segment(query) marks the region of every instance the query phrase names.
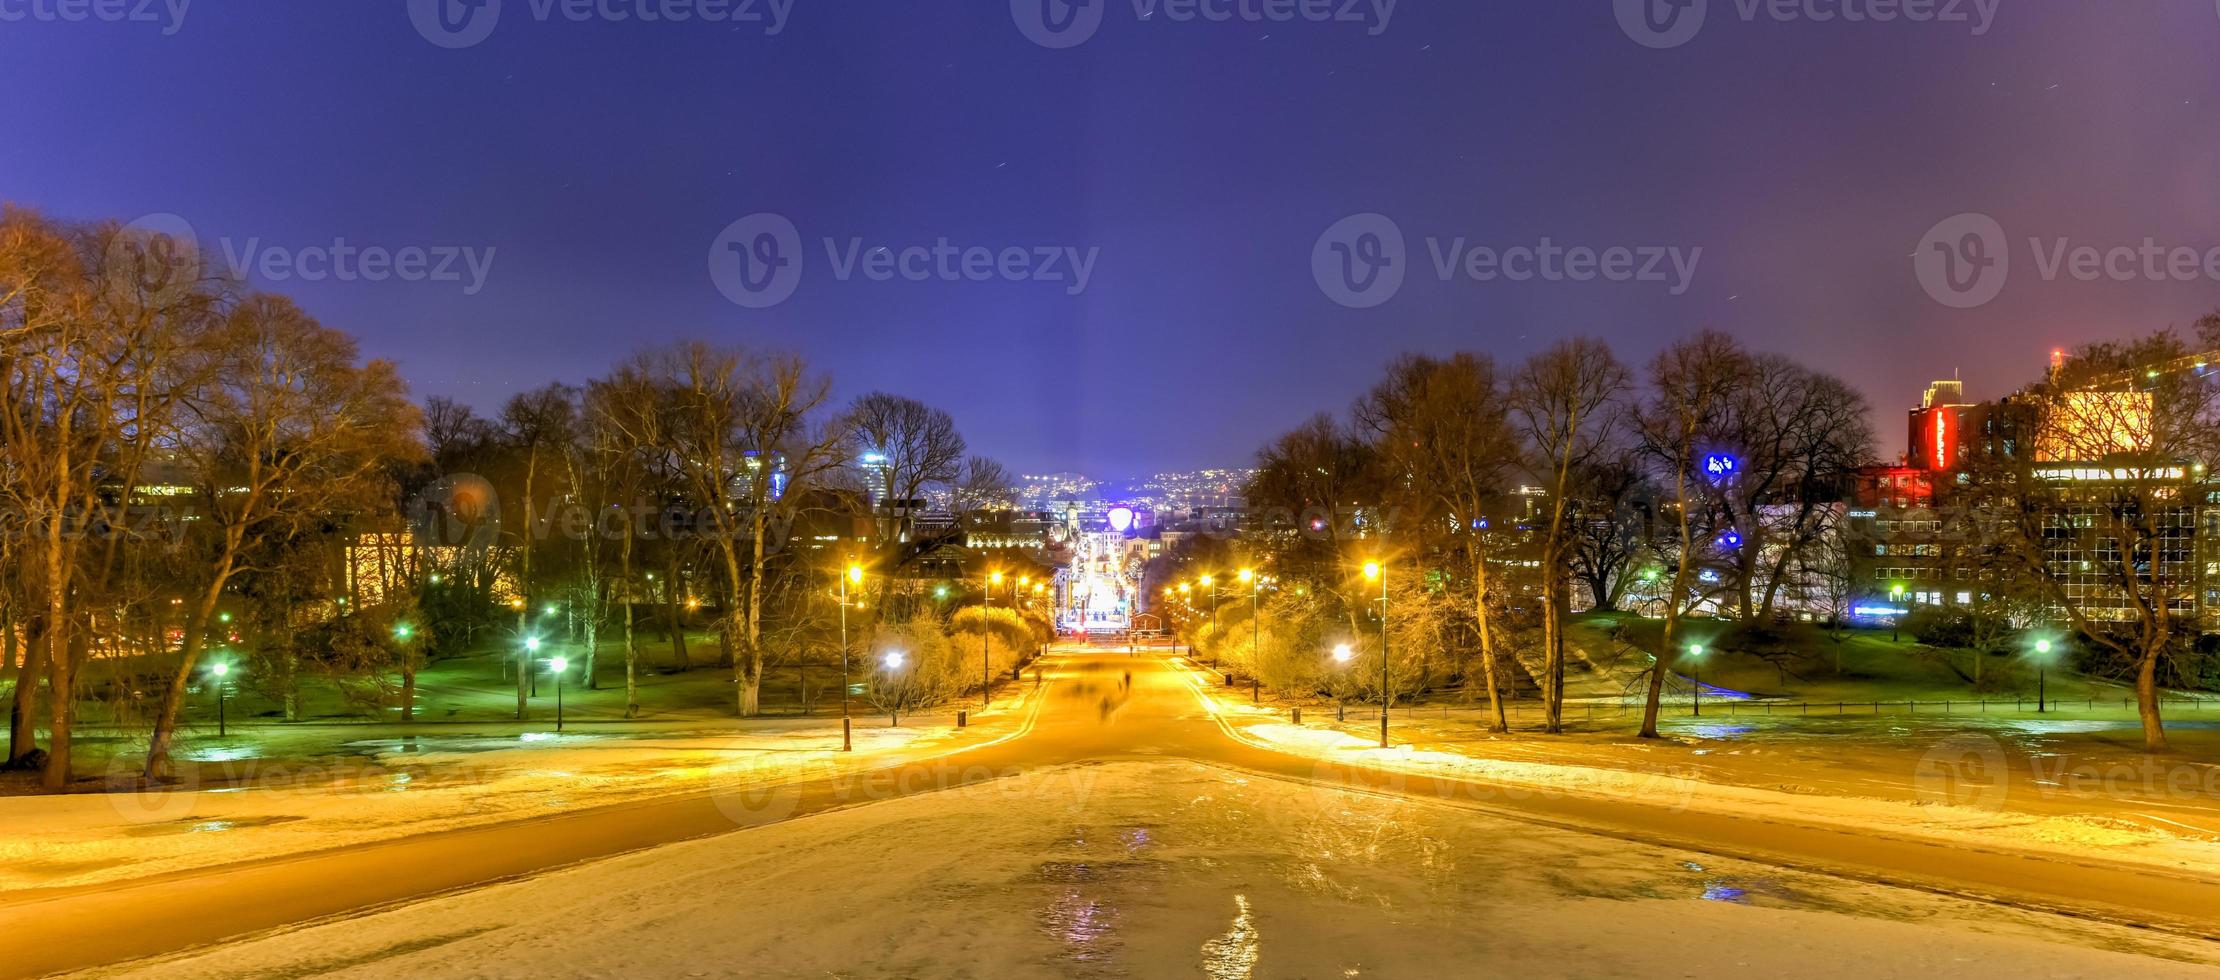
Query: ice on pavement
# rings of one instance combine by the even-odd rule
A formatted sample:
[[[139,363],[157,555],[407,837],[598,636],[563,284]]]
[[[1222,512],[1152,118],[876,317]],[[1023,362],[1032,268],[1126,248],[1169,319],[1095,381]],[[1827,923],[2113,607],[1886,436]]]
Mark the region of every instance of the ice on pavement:
[[[1799,976],[2217,976],[2215,950],[2193,941],[1512,822],[1447,805],[1267,779],[1185,762],[1132,762],[1055,768],[973,787],[882,802],[706,840],[677,844],[336,922],[304,927],[102,974],[164,978],[262,976],[378,977],[751,976],[782,977],[1104,977]]]

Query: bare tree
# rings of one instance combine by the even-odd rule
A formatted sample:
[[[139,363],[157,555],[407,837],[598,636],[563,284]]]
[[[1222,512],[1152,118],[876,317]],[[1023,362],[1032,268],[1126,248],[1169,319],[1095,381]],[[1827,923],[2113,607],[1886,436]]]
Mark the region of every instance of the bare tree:
[[[1841,380],[1806,368],[1786,358],[1769,354],[1752,356],[1727,401],[1714,448],[1735,458],[1735,469],[1717,482],[1724,521],[1740,534],[1743,544],[1729,557],[1736,615],[1744,622],[1769,621],[1782,589],[1801,556],[1830,528],[1834,506],[1844,498],[1855,470],[1869,460],[1873,438],[1866,399]]]
[[[1612,455],[1580,467],[1573,480],[1581,507],[1574,522],[1568,558],[1570,575],[1587,587],[1594,609],[1604,611],[1616,610],[1628,587],[1628,577],[1638,559],[1648,551],[1652,527],[1655,490],[1637,461],[1627,455]]]
[[[164,694],[147,755],[148,777],[163,774],[182,701],[222,594],[244,558],[266,541],[392,495],[385,481],[389,461],[419,457],[417,412],[390,362],[359,362],[355,340],[314,321],[285,298],[254,295],[226,318],[200,352],[206,361],[186,405],[178,448],[200,480],[207,553],[198,596],[189,603],[181,654],[175,675]]]
[[[523,458],[521,497],[513,503],[522,510],[513,530],[509,532],[515,542],[517,606],[516,677],[517,719],[526,718],[533,670],[527,639],[532,635],[531,619],[541,613],[537,583],[533,570],[536,541],[543,529],[539,482],[544,467],[559,467],[577,432],[576,390],[558,382],[511,397],[502,410],[501,437],[508,447]]]
[[[656,462],[667,457],[666,421],[657,382],[636,363],[619,366],[608,378],[590,383],[585,399],[587,439],[598,473],[596,482],[622,514],[617,530],[618,572],[610,590],[621,607],[626,676],[626,718],[638,717],[640,706],[638,690],[639,652],[634,609],[643,591],[634,566],[642,523],[650,514],[660,514],[663,494],[655,476],[666,469]],[[597,529],[607,525],[597,520]]]
[[[2050,605],[2084,637],[2132,671],[2146,749],[2155,752],[2168,748],[2159,702],[2162,660],[2195,633],[2196,585],[2202,559],[2196,554],[2196,502],[2209,466],[2220,457],[2220,389],[2213,385],[2200,352],[2220,346],[2220,314],[2199,321],[2195,349],[2170,330],[2132,340],[2088,345],[2059,363],[2045,380],[1999,406],[2015,452],[1986,453],[1972,482],[1988,495],[1995,513],[2013,518],[2003,537],[2022,571],[2041,587]]]
[[[1509,730],[1497,672],[1497,648],[1490,621],[1490,508],[1501,500],[1518,447],[1492,359],[1462,352],[1445,359],[1408,355],[1391,364],[1386,377],[1357,406],[1356,417],[1375,437],[1380,464],[1389,473],[1389,484],[1423,508],[1424,519],[1398,522],[1444,535],[1462,552],[1471,574],[1472,605],[1493,732]]]
[[[965,459],[953,483],[951,511],[959,515],[991,510],[1012,508],[1016,497],[1016,481],[1002,463],[987,457],[973,456]]]
[[[1704,513],[1715,504],[1697,458],[1715,442],[1729,400],[1747,371],[1749,357],[1732,337],[1716,331],[1706,331],[1661,351],[1649,368],[1650,399],[1636,420],[1644,451],[1672,493],[1666,505],[1671,508],[1677,537],[1672,579],[1664,604],[1665,620],[1661,645],[1649,681],[1640,736],[1655,739],[1665,675],[1680,646],[1682,622],[1701,562],[1713,548],[1705,533]]]
[[[819,423],[816,415],[829,396],[830,381],[812,374],[798,356],[782,355],[756,359],[745,385],[739,433],[752,454],[744,470],[749,546],[745,631],[738,674],[741,715],[750,716],[760,713],[760,693],[765,661],[762,639],[764,612],[775,542],[784,545],[802,490],[814,486],[846,460],[841,451],[848,432],[839,423]]]
[[[950,414],[909,398],[878,392],[859,397],[847,412],[847,424],[852,436],[852,454],[858,464],[874,474],[882,499],[873,502],[879,508],[923,498],[929,489],[949,485],[960,476],[959,468],[967,447]],[[907,540],[914,520],[905,512],[888,514],[881,528],[880,549],[886,559],[899,558],[900,545]],[[896,562],[888,560],[884,567],[893,568]]]
[[[1622,413],[1620,403],[1631,383],[1628,372],[1601,341],[1575,338],[1558,344],[1526,361],[1511,380],[1511,409],[1547,495],[1547,510],[1541,528],[1541,562],[1544,606],[1543,635],[1545,661],[1545,732],[1562,732],[1565,663],[1564,630],[1569,613],[1570,557],[1574,541],[1577,473],[1607,451]]]

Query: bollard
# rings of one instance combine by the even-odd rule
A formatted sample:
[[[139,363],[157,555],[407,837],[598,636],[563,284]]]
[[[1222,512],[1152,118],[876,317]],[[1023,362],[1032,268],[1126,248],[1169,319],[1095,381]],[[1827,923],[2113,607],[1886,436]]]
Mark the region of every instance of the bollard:
[[[1302,724],[1302,708],[1298,706],[1292,709],[1292,723],[1299,726]]]
[[[968,719],[968,711],[963,710],[959,710],[957,716],[956,727],[960,729],[967,727]]]

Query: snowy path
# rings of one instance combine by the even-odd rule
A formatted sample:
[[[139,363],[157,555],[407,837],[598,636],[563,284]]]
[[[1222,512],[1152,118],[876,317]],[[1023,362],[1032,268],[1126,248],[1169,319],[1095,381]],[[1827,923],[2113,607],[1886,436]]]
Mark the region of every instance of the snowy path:
[[[348,920],[292,930],[112,974],[148,978],[308,976],[339,978],[532,976],[997,977],[1362,977],[1715,975],[1841,977],[1980,975],[2219,977],[2209,944],[1524,825],[1444,806],[1252,777],[1185,761],[1056,768],[927,797],[913,797],[651,851]]]
[[[1449,908],[1491,924],[1472,956],[1512,953],[1527,932],[1573,938],[1600,929],[1617,938],[1592,950],[1605,961],[1621,940],[1650,957],[1675,931],[1692,956],[1736,899],[1786,923],[1750,942],[1803,944],[1808,957],[1846,956],[1882,938],[1857,931],[1972,908],[1936,934],[1980,956],[2020,955],[1955,926],[1958,921],[2036,922],[2077,944],[2185,955],[2201,947],[2155,936],[2124,947],[2126,931],[2020,909],[2061,908],[2203,936],[2220,934],[2220,882],[2206,876],[2002,848],[1949,846],[1877,826],[1812,823],[1793,811],[1717,812],[1692,809],[1677,795],[1541,788],[1460,775],[1386,771],[1349,752],[1294,753],[1243,742],[1200,688],[1161,659],[1077,651],[1051,661],[1049,682],[1020,724],[975,728],[945,755],[878,770],[603,808],[105,886],[0,894],[0,974],[28,975],[162,954],[326,918],[386,922],[362,911],[540,874],[555,883],[682,854],[623,903],[679,937],[713,921],[714,947],[739,957],[826,955],[850,966],[793,966],[859,976],[964,974],[942,951],[909,966],[903,949],[934,946],[935,928],[983,945],[1017,935],[1044,915],[988,870],[1041,867],[1052,826],[1150,828],[1147,813],[1187,814],[1185,862],[1164,861],[1169,905],[1132,904],[1133,936],[1184,936],[1209,924],[1203,943],[1239,977],[1257,937],[1277,928],[1282,949],[1337,935],[1350,949],[1367,949],[1367,930],[1409,941],[1416,934],[1379,923],[1431,922],[1431,903],[1397,891],[1410,873],[1476,868],[1433,883]],[[500,950],[450,967],[476,976],[514,976],[508,956],[630,917],[586,910],[581,921],[553,918],[479,931],[430,928],[410,936],[428,949],[485,941]],[[1514,865],[1574,899],[1491,904],[1490,897]],[[1097,905],[1078,881],[1060,894],[1076,903],[1050,916],[1074,936],[1098,930]],[[1715,953],[1805,976],[1836,963],[1780,960],[1765,948],[1729,944]],[[1287,900],[1292,884],[1268,862],[1307,861],[1311,889],[1342,904],[1310,907]],[[277,976],[327,972],[389,955],[382,946],[278,969]],[[1142,784],[1186,787],[1172,796],[1099,795],[1090,789],[1106,772]],[[1859,913],[1826,926],[1866,938],[1838,945],[1811,937],[1813,909]],[[528,881],[435,900],[461,909],[543,883]],[[1384,817],[1336,822],[1340,811],[1427,814],[1422,834]],[[1350,853],[1393,874],[1348,892]],[[1620,921],[1631,896],[1674,900],[1652,919]],[[601,950],[559,960],[583,975],[665,971],[593,967]],[[1353,923],[1345,933],[1306,917],[1322,907]],[[704,974],[748,972],[746,959],[710,962]],[[1917,897],[1902,884],[1995,902]],[[1289,793],[1329,812],[1305,824]],[[622,956],[686,957],[688,949],[624,950]],[[1090,816],[1099,799],[1131,799],[1131,807]],[[876,928],[908,937],[892,946],[864,941]],[[1184,937],[1149,956],[1192,956]],[[1076,859],[1079,878],[1098,874],[1099,855]],[[1505,847],[1510,865],[1471,862]],[[1612,901],[1608,914],[1574,907],[1591,899]],[[976,972],[1039,961],[1030,953]],[[889,826],[869,822],[883,813],[907,814]],[[1590,856],[1613,873],[1590,879]],[[845,906],[857,921],[823,921]],[[1385,950],[1359,962],[1398,962]],[[1240,836],[1270,826],[1280,838]]]

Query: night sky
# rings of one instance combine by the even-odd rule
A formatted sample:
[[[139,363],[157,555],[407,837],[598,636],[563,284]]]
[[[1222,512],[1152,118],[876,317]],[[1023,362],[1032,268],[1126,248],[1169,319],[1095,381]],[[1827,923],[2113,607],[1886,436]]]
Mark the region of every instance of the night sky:
[[[522,387],[593,376],[641,344],[686,337],[798,351],[834,376],[843,398],[881,387],[951,409],[976,448],[1026,472],[1073,468],[1104,476],[1246,462],[1259,443],[1314,411],[1344,408],[1399,351],[1478,349],[1511,361],[1571,333],[1597,334],[1637,361],[1672,337],[1709,325],[1842,374],[1873,398],[1885,455],[1901,450],[1902,416],[1927,381],[1962,369],[1970,395],[1989,398],[2036,376],[2050,347],[2193,321],[2220,304],[2220,284],[2201,271],[2180,281],[2047,281],[2030,240],[2220,247],[2220,15],[2213,0],[2001,0],[1991,24],[1745,21],[1735,0],[1715,0],[1693,41],[1661,50],[1635,43],[1606,0],[1400,0],[1383,32],[1368,0],[1359,23],[1201,23],[1108,0],[1097,35],[1062,51],[1029,41],[1005,0],[796,0],[776,37],[764,25],[537,20],[533,0],[511,0],[482,44],[446,49],[413,26],[406,0],[196,0],[180,24],[41,20],[0,21],[0,83],[10,95],[0,147],[0,197],[69,218],[183,215],[218,261],[245,248],[355,246],[496,249],[486,281],[263,281],[400,364],[418,394],[452,395],[489,409]],[[1442,281],[1426,240],[1703,249],[1685,293],[1663,283]],[[1098,250],[1089,283],[840,280],[826,248],[932,245]],[[1995,301],[1961,311],[1923,291],[1911,258],[1936,223],[1965,211],[1991,215],[2008,234],[2012,278]],[[1337,305],[1313,278],[1313,248],[1330,225],[1365,211],[1388,215],[1409,239],[1402,290],[1369,310]],[[760,212],[789,218],[802,241],[800,284],[785,303],[754,310],[728,300],[710,273],[711,245],[730,224]],[[0,0],[5,17],[59,1]]]

